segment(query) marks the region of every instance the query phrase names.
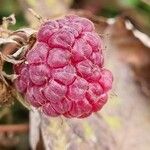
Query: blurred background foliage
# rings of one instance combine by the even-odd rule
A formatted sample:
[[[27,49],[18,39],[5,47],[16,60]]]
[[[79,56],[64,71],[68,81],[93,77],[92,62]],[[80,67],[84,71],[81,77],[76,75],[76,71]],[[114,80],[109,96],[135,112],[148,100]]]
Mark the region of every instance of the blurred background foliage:
[[[15,25],[16,26],[11,26],[11,28],[15,30],[16,29],[17,29],[22,26],[26,26],[27,24],[27,20],[26,22],[25,17],[21,8],[18,1],[16,0],[0,0],[0,16],[1,20],[3,18],[1,17],[8,16],[13,13],[15,14],[17,21]]]
[[[97,15],[100,15],[106,17],[114,17],[118,15],[126,15],[134,19],[134,20],[139,28],[148,34],[150,34],[150,25],[149,27],[150,21],[150,1],[148,0],[36,0],[0,0],[0,19],[1,17],[10,15],[11,13],[15,13],[17,21],[16,25],[11,27],[13,28],[11,29],[16,29],[19,27],[23,26],[27,26],[29,21],[30,20],[26,19],[27,8],[32,8],[38,13],[45,16],[48,14],[50,16],[54,15],[58,15],[62,13],[69,8],[78,9],[83,9],[88,10]],[[44,7],[43,9],[44,5],[45,3],[45,9]]]

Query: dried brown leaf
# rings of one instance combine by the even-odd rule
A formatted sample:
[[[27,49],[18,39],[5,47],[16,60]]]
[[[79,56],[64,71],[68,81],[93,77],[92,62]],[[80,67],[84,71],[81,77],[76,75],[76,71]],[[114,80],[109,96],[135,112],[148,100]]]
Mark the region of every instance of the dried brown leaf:
[[[136,80],[140,83],[141,87],[145,94],[150,96],[150,47],[148,47],[149,41],[150,43],[150,37],[149,39],[145,39],[143,43],[142,39],[143,41],[141,34],[137,38],[137,33],[135,36],[136,29],[129,20],[126,20],[122,18],[117,18],[117,19],[114,24],[110,25],[107,30],[106,32],[109,34],[111,42],[113,43],[118,50],[120,59],[131,66],[135,74],[135,80]],[[146,43],[147,41],[147,45]]]
[[[10,87],[6,86],[6,84],[1,81],[0,82],[0,106],[4,106],[12,104],[13,100],[12,89]]]

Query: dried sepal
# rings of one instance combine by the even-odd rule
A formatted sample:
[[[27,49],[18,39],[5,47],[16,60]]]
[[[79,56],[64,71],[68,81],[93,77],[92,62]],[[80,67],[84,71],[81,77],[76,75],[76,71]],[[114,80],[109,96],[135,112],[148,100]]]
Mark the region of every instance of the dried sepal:
[[[3,77],[7,78],[7,79],[12,81],[12,82],[19,76],[15,74],[8,75],[10,74],[6,74],[3,70],[2,73]]]
[[[6,28],[7,29],[10,24],[11,24],[15,25],[16,23],[16,19],[14,14],[11,14],[11,15],[7,17],[3,17],[3,21],[2,24],[3,28]]]
[[[9,43],[13,43],[17,44],[17,42],[12,39],[8,38],[0,38],[0,45]]]
[[[11,104],[14,98],[19,100],[25,107],[29,108],[29,105],[24,103],[24,98],[16,92],[14,85],[13,87],[13,82],[17,77],[17,75],[15,74],[8,74],[5,72],[3,71],[5,70],[4,65],[5,62],[11,63],[16,65],[17,64],[22,63],[24,60],[24,56],[26,52],[29,48],[33,46],[33,45],[36,40],[35,35],[36,31],[29,28],[23,28],[13,32],[10,30],[8,30],[9,25],[11,24],[15,24],[16,22],[15,16],[13,14],[8,17],[4,17],[3,20],[2,24],[0,27],[0,106]]]
[[[8,30],[9,25],[12,24],[14,25],[16,22],[15,16],[16,15],[12,14],[11,15],[7,17],[3,17],[2,25],[0,27],[0,37],[7,38],[12,31]]]
[[[2,59],[4,61],[14,64],[22,63],[24,61],[22,60],[14,60],[16,59],[12,56],[14,55],[6,55],[8,56],[3,55],[0,51],[0,56]]]

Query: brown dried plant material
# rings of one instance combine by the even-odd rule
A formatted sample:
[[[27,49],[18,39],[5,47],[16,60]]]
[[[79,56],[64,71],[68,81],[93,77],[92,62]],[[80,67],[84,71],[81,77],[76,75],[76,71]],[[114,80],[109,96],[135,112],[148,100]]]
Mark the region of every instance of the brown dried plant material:
[[[16,22],[15,16],[16,15],[12,14],[11,15],[7,17],[3,17],[2,25],[0,27],[0,37],[4,37],[2,38],[7,37],[8,37],[9,33],[11,33],[10,29],[9,31],[8,28],[10,24],[14,25]]]
[[[14,24],[12,25],[16,24],[16,19],[14,14],[11,14],[11,15],[7,17],[3,17],[3,24],[1,24],[7,29],[9,24]],[[6,26],[7,27],[5,27],[5,26]]]
[[[12,94],[12,89],[6,85],[6,84],[1,81],[0,82],[0,107],[3,106],[9,105],[12,104],[13,100],[13,94],[12,96],[13,92]]]
[[[124,12],[122,14],[123,17],[130,19],[136,28],[141,31],[150,36],[150,28],[149,23],[150,25],[150,21],[149,17],[150,19],[148,12],[147,14],[142,11],[137,10],[133,9],[126,9],[128,10],[124,10]]]
[[[148,44],[150,43],[150,38],[148,38],[148,36],[143,33],[142,33],[137,30],[136,29],[130,21],[120,17],[115,21],[115,23],[109,26],[106,32],[109,34],[109,37],[111,41],[115,46],[117,50],[119,53],[119,57],[121,60],[122,61],[128,64],[133,70],[135,75],[134,77],[136,81],[140,84],[141,88],[141,90],[146,94],[144,95],[150,96],[150,48]]]
[[[29,38],[30,36],[35,33],[35,31],[28,28],[25,28],[21,30],[18,30],[14,32],[11,33],[6,40],[7,41],[8,39],[8,42],[3,44],[2,50],[0,51],[4,54],[2,55],[10,55],[14,54],[17,50],[23,46],[28,44],[29,41],[30,43]],[[10,43],[9,40],[12,40]]]
[[[12,82],[14,79],[15,75],[10,75],[6,74],[3,70],[4,70],[3,65],[6,62],[4,61],[8,62],[13,63],[13,64],[22,62],[22,60],[18,60],[15,58],[22,57],[22,52],[23,54],[25,50],[22,48],[26,43],[26,46],[28,41],[27,41],[29,37],[26,36],[25,32],[21,31],[18,31],[11,34],[9,38],[13,38],[12,39],[17,42],[15,43],[16,42],[9,43],[5,43],[2,48],[0,58],[0,106],[3,106],[12,104],[14,97],[19,98],[20,102],[22,99],[19,97],[18,97],[16,92],[14,88],[13,90],[13,86]],[[16,52],[20,49],[19,48],[23,50],[19,53]],[[8,83],[6,80],[6,79],[10,81]],[[33,43],[29,43],[30,46]],[[15,57],[12,55],[15,54]],[[23,101],[22,103],[24,104]]]
[[[22,58],[23,53],[25,53],[25,49],[32,46],[33,44],[33,38],[29,38],[33,36],[35,32],[35,31],[31,29],[25,28],[24,29],[13,32],[7,35],[7,37],[3,38],[2,36],[0,39],[0,76],[3,81],[7,84],[5,78],[4,80],[4,75],[6,78],[8,77],[6,73],[2,74],[4,62],[8,62],[13,64],[20,63],[23,61],[21,60],[16,60],[19,59],[21,56]],[[7,79],[10,79],[10,75],[9,78]],[[36,40],[35,37],[34,40]]]
[[[12,104],[14,97],[18,98],[18,97],[14,87],[13,89],[13,81],[15,77],[15,75],[9,75],[4,72],[5,68],[3,68],[5,62],[8,62],[14,64],[23,62],[21,61],[23,60],[19,60],[25,52],[26,49],[34,44],[35,36],[33,36],[35,32],[34,30],[28,28],[24,28],[13,32],[9,30],[8,29],[9,24],[15,24],[16,21],[14,15],[10,15],[9,17],[4,17],[2,26],[0,28],[0,106],[4,106]]]

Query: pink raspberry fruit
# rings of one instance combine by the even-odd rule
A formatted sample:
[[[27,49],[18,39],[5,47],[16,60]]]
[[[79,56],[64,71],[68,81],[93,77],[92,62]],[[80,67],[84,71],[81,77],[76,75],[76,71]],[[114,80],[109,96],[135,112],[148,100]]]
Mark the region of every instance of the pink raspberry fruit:
[[[79,118],[83,118],[89,116],[92,112],[96,112],[100,110],[106,102],[108,98],[108,91],[112,88],[112,84],[113,78],[111,72],[105,69],[103,66],[104,61],[102,51],[102,40],[98,35],[95,30],[94,25],[91,21],[85,18],[80,17],[70,15],[72,16],[66,16],[65,18],[56,20],[50,20],[42,24],[37,34],[37,40],[33,47],[26,53],[25,58],[25,62],[14,67],[15,72],[18,76],[15,83],[17,89],[25,98],[31,105],[43,111],[46,115],[54,117],[62,115],[70,118],[74,117]]]

